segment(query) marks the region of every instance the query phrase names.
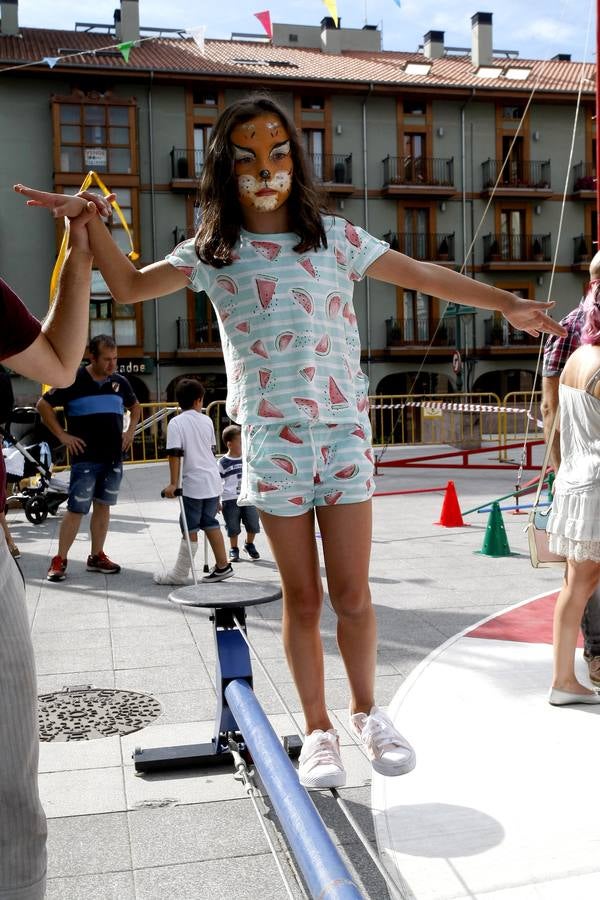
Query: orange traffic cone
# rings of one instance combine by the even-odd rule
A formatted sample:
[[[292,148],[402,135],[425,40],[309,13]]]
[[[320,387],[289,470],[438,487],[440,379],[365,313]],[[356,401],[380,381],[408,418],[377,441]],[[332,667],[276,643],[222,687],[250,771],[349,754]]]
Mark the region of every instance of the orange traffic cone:
[[[454,483],[451,479],[447,484],[440,516],[440,520],[433,524],[441,525],[445,527],[458,527],[465,526],[460,509]]]

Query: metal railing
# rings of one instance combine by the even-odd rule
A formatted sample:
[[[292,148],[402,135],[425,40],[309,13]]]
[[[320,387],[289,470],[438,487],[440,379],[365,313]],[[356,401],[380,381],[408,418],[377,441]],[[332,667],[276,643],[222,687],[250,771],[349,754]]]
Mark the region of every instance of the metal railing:
[[[484,263],[499,262],[551,262],[551,234],[535,234],[531,235],[521,234],[489,234],[483,237]]]
[[[344,185],[352,185],[352,154],[309,154],[309,158],[311,163],[314,176],[316,180],[325,183]]]
[[[454,186],[454,159],[431,158],[410,156],[396,157],[388,156],[383,160],[384,176],[383,185],[444,186],[450,187]]]
[[[198,347],[205,346],[217,348],[221,346],[218,327],[216,320],[206,321],[200,321],[195,318],[186,318],[180,317],[176,319],[177,337],[177,350],[192,350]],[[208,307],[207,312],[213,316],[212,307]]]
[[[551,171],[550,160],[542,161],[527,161],[512,159],[507,161],[489,159],[482,164],[483,189],[494,188],[500,175],[499,188],[511,187],[516,188],[542,189],[549,190],[551,185]]]
[[[496,320],[491,317],[484,321],[484,342],[486,346],[516,347],[529,346],[539,346],[539,339],[530,335],[526,332],[515,328],[505,319]]]
[[[587,163],[581,162],[573,166],[573,192],[584,191],[596,191],[596,168],[595,163]]]
[[[195,149],[183,149],[173,147],[170,152],[171,162],[171,175],[172,179],[197,179],[202,172],[204,151]]]
[[[433,319],[428,316],[422,316],[415,319],[396,319],[390,318],[385,321],[386,329],[386,342],[388,347],[399,346],[414,346],[429,345],[446,347],[450,346],[455,347],[456,343],[456,326],[455,319],[451,317],[440,319]]]
[[[401,252],[419,260],[444,261],[455,261],[455,233],[389,232],[382,237],[390,244],[390,248]]]

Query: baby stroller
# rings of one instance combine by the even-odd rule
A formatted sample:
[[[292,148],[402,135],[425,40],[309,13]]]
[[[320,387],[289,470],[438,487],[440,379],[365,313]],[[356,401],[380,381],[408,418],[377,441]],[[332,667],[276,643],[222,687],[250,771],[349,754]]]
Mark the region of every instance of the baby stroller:
[[[9,496],[8,501],[19,501],[24,510],[26,518],[33,524],[42,524],[49,514],[56,515],[58,508],[68,497],[68,485],[51,474],[52,456],[48,443],[44,441],[35,442],[36,433],[39,428],[40,418],[36,409],[32,407],[15,407],[10,413],[5,423],[0,426],[0,436],[4,439],[5,445],[2,449],[9,484],[19,484],[22,480],[38,476],[37,484],[32,487],[27,487]]]

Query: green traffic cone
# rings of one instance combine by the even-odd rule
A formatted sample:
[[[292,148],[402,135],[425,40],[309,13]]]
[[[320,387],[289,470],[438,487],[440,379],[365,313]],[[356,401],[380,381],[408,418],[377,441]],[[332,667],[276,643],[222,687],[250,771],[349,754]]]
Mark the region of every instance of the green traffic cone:
[[[483,555],[497,558],[501,557],[512,556],[499,504],[498,502],[493,502],[486,529],[482,548],[479,552]]]

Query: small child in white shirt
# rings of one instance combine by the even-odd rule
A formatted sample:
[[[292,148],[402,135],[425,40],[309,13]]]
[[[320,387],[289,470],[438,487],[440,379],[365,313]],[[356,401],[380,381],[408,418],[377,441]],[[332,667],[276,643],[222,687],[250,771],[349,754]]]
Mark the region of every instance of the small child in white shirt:
[[[260,555],[255,546],[254,541],[256,535],[260,530],[258,511],[255,506],[237,506],[237,499],[239,495],[242,475],[242,457],[241,430],[238,425],[229,425],[222,431],[222,439],[227,448],[227,453],[219,460],[218,467],[223,480],[222,511],[230,544],[229,559],[231,563],[240,561],[240,554],[238,544],[238,537],[241,532],[241,523],[245,526],[246,536],[243,551],[253,560],[258,560]]]

